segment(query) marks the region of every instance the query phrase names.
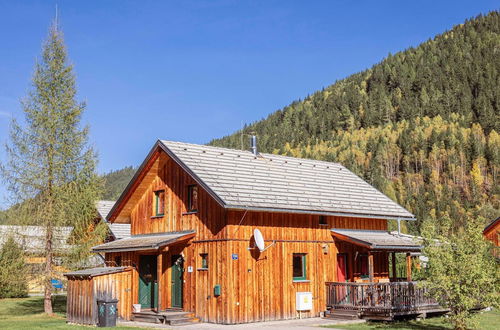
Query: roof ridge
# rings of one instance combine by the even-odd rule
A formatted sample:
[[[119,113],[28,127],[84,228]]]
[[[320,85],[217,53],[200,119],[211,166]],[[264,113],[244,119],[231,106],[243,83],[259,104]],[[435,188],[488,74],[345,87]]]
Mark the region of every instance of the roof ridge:
[[[273,157],[289,159],[297,161],[302,161],[315,162],[327,164],[334,164],[339,166],[345,168],[341,163],[315,159],[309,158],[305,158],[289,156],[271,153],[267,153],[259,152],[257,156],[256,156],[249,150],[243,149],[239,149],[224,147],[214,146],[203,144],[197,144],[193,143],[183,142],[168,140],[158,139],[163,143],[171,143],[179,145],[184,145],[196,147],[201,148],[206,148],[216,150],[232,151],[232,152],[245,154],[251,157],[266,156]]]

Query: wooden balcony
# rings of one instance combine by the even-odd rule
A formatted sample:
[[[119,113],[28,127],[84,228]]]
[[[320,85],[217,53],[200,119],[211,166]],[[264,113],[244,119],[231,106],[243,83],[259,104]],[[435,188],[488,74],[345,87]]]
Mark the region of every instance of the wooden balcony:
[[[350,283],[328,282],[326,284],[327,309],[332,310],[342,310],[357,311],[359,317],[367,319],[391,320],[399,316],[408,315],[420,315],[425,316],[430,313],[444,313],[448,311],[442,308],[435,300],[427,296],[427,289],[417,286],[417,282],[399,282],[377,283]]]

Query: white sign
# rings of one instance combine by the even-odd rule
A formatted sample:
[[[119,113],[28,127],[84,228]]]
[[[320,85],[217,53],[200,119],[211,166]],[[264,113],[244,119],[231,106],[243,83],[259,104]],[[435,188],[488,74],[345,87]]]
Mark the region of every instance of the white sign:
[[[188,266],[187,269],[188,273],[192,273],[193,271],[193,267],[192,266]]]

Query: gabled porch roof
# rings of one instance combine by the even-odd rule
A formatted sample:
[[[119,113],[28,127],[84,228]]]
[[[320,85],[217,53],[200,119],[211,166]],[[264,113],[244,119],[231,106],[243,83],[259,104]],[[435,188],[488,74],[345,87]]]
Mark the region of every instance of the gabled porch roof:
[[[151,234],[137,235],[103,244],[93,247],[91,252],[121,252],[147,250],[157,250],[162,247],[192,238],[195,234],[195,230],[191,230],[187,231],[169,232]]]
[[[342,229],[331,229],[332,235],[341,240],[373,250],[398,251],[402,252],[417,251],[421,251],[422,249],[421,238],[415,236],[392,232],[376,230],[364,230]]]

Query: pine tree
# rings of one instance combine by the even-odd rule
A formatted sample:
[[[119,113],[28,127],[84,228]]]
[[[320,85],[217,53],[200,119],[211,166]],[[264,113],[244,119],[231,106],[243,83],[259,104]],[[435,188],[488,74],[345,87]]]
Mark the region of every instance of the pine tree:
[[[25,221],[42,225],[45,230],[45,248],[42,253],[45,257],[45,266],[42,280],[44,284],[44,309],[47,314],[53,314],[51,301],[52,289],[50,280],[54,277],[54,254],[57,248],[54,234],[58,226],[74,226],[75,244],[80,240],[87,240],[86,233],[95,216],[95,202],[99,196],[102,186],[95,172],[96,154],[88,144],[88,127],[81,127],[80,122],[86,104],[76,101],[75,75],[68,61],[62,33],[55,23],[49,30],[48,40],[43,44],[41,61],[36,63],[32,83],[32,87],[22,104],[25,117],[25,126],[15,120],[11,122],[10,141],[6,147],[8,159],[1,167],[1,172],[15,201],[21,204],[17,211],[18,222]],[[80,252],[69,256],[83,257]]]
[[[24,259],[24,254],[22,249],[10,235],[0,249],[0,298],[10,298],[25,297],[27,294],[27,282],[25,277],[20,275],[26,273],[26,265]]]

